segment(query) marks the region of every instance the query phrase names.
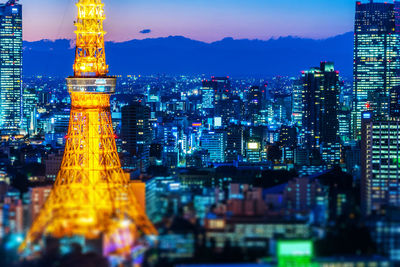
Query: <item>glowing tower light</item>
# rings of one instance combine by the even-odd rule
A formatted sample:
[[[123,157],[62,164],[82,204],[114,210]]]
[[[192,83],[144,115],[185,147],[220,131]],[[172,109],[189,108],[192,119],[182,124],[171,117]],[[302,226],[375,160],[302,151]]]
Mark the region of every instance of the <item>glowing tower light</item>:
[[[78,9],[77,28],[76,54],[74,67],[74,77],[67,78],[67,83],[72,105],[68,133],[66,137],[66,144],[62,164],[51,193],[28,233],[21,249],[37,241],[44,236],[51,236],[58,238],[80,236],[89,239],[98,239],[102,237],[106,242],[106,253],[113,253],[124,254],[129,253],[139,233],[147,235],[156,235],[157,231],[147,217],[145,212],[136,199],[129,182],[129,176],[123,172],[117,151],[111,118],[110,105],[110,96],[115,92],[116,78],[107,76],[108,70],[105,59],[103,22],[105,18],[104,13],[104,6],[100,0],[79,0],[77,4]]]

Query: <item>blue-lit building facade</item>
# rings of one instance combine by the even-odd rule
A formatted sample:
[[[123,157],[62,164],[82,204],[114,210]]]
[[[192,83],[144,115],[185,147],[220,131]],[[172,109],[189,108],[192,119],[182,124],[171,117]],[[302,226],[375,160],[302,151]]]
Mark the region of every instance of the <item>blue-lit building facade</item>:
[[[19,130],[22,125],[23,120],[22,83],[22,6],[13,0],[10,0],[6,3],[0,5],[0,129],[2,130],[15,132]]]
[[[354,97],[352,121],[354,137],[359,138],[361,129],[361,115],[363,111],[369,110],[373,110],[376,117],[385,118],[389,117],[390,103],[390,96],[392,89],[400,84],[400,79],[398,73],[400,44],[399,35],[396,30],[395,15],[395,5],[392,3],[376,3],[372,1],[365,3],[357,1],[356,6],[355,26],[354,49]]]

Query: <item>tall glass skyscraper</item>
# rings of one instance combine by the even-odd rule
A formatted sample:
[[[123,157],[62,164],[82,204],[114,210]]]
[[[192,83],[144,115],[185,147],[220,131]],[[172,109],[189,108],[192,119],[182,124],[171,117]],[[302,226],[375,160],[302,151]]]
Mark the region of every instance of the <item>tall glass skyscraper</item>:
[[[321,62],[320,67],[304,71],[302,75],[303,89],[301,96],[302,114],[302,123],[303,147],[307,149],[318,149],[322,143],[329,144],[338,142],[338,136],[339,124],[337,116],[338,112],[338,98],[340,90],[339,81],[339,72],[334,69],[334,64],[331,62]]]
[[[15,1],[17,0],[10,0],[6,3],[0,5],[0,129],[7,132],[16,131],[21,127],[23,115],[22,94],[22,10],[22,6]]]
[[[400,65],[398,57],[400,44],[399,35],[396,31],[395,14],[395,5],[388,3],[374,3],[372,0],[365,3],[358,1],[356,4],[355,29],[354,48],[354,101],[352,118],[353,122],[353,135],[359,140],[361,132],[361,115],[363,111],[369,110],[373,110],[376,118],[385,118],[389,117],[390,111],[390,95],[393,88],[400,84],[398,70]]]

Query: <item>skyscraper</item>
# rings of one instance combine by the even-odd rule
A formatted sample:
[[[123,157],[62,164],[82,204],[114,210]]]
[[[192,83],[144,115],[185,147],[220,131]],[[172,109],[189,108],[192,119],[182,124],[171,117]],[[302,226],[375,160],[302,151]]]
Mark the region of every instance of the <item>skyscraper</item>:
[[[202,133],[201,140],[201,147],[206,150],[207,150],[210,155],[210,161],[215,162],[225,162],[226,138],[227,140],[226,133],[227,132],[221,131],[205,131]]]
[[[22,86],[21,82],[22,72],[22,6],[15,0],[10,0],[6,3],[0,5],[0,129],[9,132],[17,131],[21,127],[23,115],[22,96]]]
[[[302,95],[303,85],[301,79],[299,79],[294,81],[293,87],[292,98],[292,123],[297,126],[301,128],[302,124]]]
[[[227,130],[227,134],[226,153],[225,151],[226,157],[226,161],[229,162],[233,162],[238,160],[241,155],[242,157],[244,150],[244,145],[243,138],[244,140],[243,132],[243,128],[242,126],[234,125],[230,125],[228,129]]]
[[[377,118],[386,118],[389,116],[390,100],[390,95],[394,87],[400,84],[400,80],[398,76],[399,60],[399,35],[396,31],[395,14],[394,4],[386,3],[375,3],[372,1],[365,3],[358,1],[356,3],[355,27],[354,50],[354,99],[352,120],[353,122],[353,133],[354,137],[359,138],[361,133],[361,115],[363,111],[372,110]]]
[[[38,97],[35,91],[35,89],[26,88],[23,92],[23,109],[24,119],[23,124],[24,122],[24,127],[30,134],[36,132],[37,120],[36,116],[37,110]]]
[[[122,108],[122,112],[121,137],[123,141],[123,150],[128,152],[131,156],[135,156],[137,160],[139,170],[145,171],[149,164],[149,158],[151,139],[150,114],[150,107],[144,106],[139,102],[135,102]]]
[[[209,113],[213,113],[211,112],[214,108],[214,100],[215,90],[214,86],[215,86],[214,82],[205,80],[202,83],[202,88],[201,92],[202,98],[202,109],[207,112]]]
[[[337,71],[335,71],[333,63],[327,62],[321,62],[320,67],[311,69],[303,72],[302,78],[303,82],[302,103],[302,114],[303,140],[302,145],[308,149],[319,149],[322,143],[328,144],[337,142],[339,125],[337,117],[338,109],[339,81],[339,75]]]
[[[254,122],[257,121],[260,116],[260,113],[263,106],[263,95],[262,91],[259,86],[252,86],[249,90],[247,97],[247,118]]]

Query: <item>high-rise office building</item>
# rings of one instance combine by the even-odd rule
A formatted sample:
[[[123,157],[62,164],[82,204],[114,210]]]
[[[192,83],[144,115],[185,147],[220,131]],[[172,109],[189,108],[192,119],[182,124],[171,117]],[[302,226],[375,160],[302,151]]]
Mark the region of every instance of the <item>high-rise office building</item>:
[[[338,112],[339,76],[338,72],[335,71],[333,63],[327,62],[321,62],[320,68],[312,68],[309,70],[303,72],[302,77],[303,84],[302,101],[302,114],[303,140],[302,144],[304,148],[311,149],[318,149],[322,143],[331,144],[338,141],[338,136],[339,124],[337,116]]]
[[[217,105],[218,101],[229,98],[229,97],[231,93],[231,83],[229,77],[212,77],[211,82],[213,85],[215,92],[215,99]]]
[[[231,97],[231,85],[229,77],[212,77],[211,82],[213,88],[215,93],[214,98],[215,116],[216,116],[220,117],[224,115],[224,109],[226,109],[226,106],[229,105],[229,101],[228,101]]]
[[[35,92],[35,89],[30,89],[26,88],[23,93],[23,106],[24,122],[23,120],[24,127],[27,131],[29,134],[35,133],[37,125],[37,117],[36,119],[37,110],[38,98]]]
[[[10,0],[6,3],[0,5],[0,129],[7,132],[11,132],[18,131],[22,125],[23,120],[22,87],[22,17],[22,6],[15,0]]]
[[[353,125],[353,133],[354,137],[359,138],[361,133],[361,115],[363,111],[370,110],[374,110],[375,117],[386,118],[389,116],[390,102],[390,96],[393,88],[400,84],[400,79],[398,73],[400,63],[398,58],[400,44],[399,35],[396,31],[395,14],[394,4],[388,3],[375,3],[372,1],[365,3],[358,1],[356,3],[355,27],[354,50],[354,98],[352,119]]]
[[[246,147],[246,158],[247,162],[256,163],[260,162],[261,160],[261,149],[262,149],[261,145],[259,141],[255,139],[251,139],[247,142]]]
[[[225,162],[225,158],[226,142],[227,138],[226,136],[226,132],[222,131],[205,131],[202,133],[201,140],[201,148],[207,150],[210,155],[210,161],[213,162]]]
[[[202,97],[202,110],[210,113],[214,108],[214,103],[215,87],[214,89],[215,84],[211,81],[204,80],[202,83],[201,95]]]
[[[242,126],[234,125],[230,125],[228,129],[227,130],[227,136],[226,153],[225,151],[226,156],[226,160],[227,162],[231,162],[238,161],[241,156],[243,155],[244,149],[244,143],[243,128]]]
[[[291,101],[292,99],[292,121],[293,125],[295,125],[301,128],[302,124],[302,98],[303,84],[301,79],[297,79],[299,80],[294,81],[293,86],[292,96]]]
[[[263,106],[263,95],[262,91],[259,86],[252,86],[249,90],[247,97],[247,118],[254,122],[257,121],[260,116],[260,112]]]
[[[136,158],[136,161],[140,170],[145,171],[149,164],[150,148],[151,140],[150,113],[150,107],[145,106],[138,102],[134,102],[122,108],[121,131],[122,144],[123,150],[129,153],[129,155]]]
[[[371,111],[362,113],[362,128],[361,151],[361,167],[362,175],[361,179],[362,209],[364,215],[369,215],[375,213],[383,213],[386,206],[400,206],[400,138],[400,120],[396,119],[374,119]]]

